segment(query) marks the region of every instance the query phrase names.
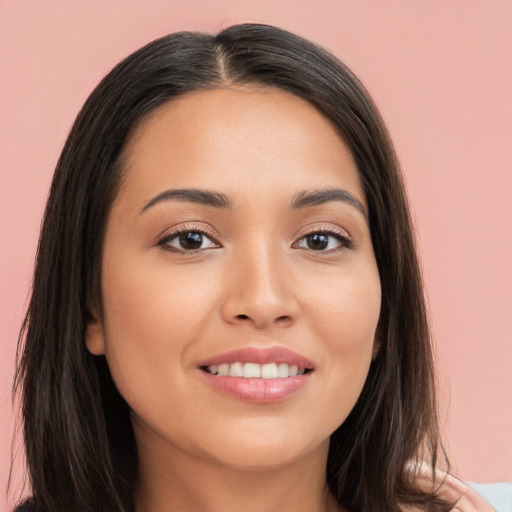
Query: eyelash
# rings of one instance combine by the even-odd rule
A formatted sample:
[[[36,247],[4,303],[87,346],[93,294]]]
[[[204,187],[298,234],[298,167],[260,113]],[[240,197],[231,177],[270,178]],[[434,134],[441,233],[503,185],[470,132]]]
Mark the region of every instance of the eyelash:
[[[205,250],[205,248],[193,249],[180,249],[167,245],[172,241],[179,238],[182,235],[193,233],[197,233],[204,237],[208,238],[210,241],[218,247],[222,247],[213,234],[204,228],[191,225],[193,226],[183,226],[167,234],[157,242],[157,245],[170,252],[185,253],[193,254]]]
[[[156,243],[157,245],[168,251],[184,254],[195,254],[208,249],[222,247],[213,234],[201,227],[195,226],[185,226],[168,233]],[[303,249],[314,252],[333,254],[348,249],[352,249],[354,245],[352,240],[347,236],[345,232],[335,230],[330,227],[322,227],[302,235],[297,241],[292,244],[292,248]],[[182,249],[170,246],[169,243],[183,235],[191,233],[196,233],[210,240],[216,247],[212,247],[193,249]],[[334,237],[339,243],[340,246],[326,250],[319,250],[303,247],[299,247],[299,243],[304,240],[314,235],[323,235],[327,237]]]
[[[339,242],[339,246],[337,247],[326,250],[316,250],[309,248],[305,248],[308,250],[321,253],[334,254],[344,250],[351,249],[354,247],[354,243],[344,231],[340,230],[336,230],[329,226],[330,227],[322,227],[318,229],[313,230],[307,233],[302,235],[292,246],[299,248],[298,244],[303,240],[314,235],[323,235],[327,237],[333,237]]]

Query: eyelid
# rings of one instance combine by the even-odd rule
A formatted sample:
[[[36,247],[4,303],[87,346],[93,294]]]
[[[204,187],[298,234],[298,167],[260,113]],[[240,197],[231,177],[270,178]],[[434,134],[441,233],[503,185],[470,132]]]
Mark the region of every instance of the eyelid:
[[[180,234],[188,232],[198,232],[207,237],[218,247],[223,247],[219,240],[219,236],[210,226],[199,223],[187,222],[185,223],[176,225],[169,228],[160,235],[159,235],[155,244],[167,250],[172,251],[191,254],[204,251],[212,248],[207,248],[192,250],[182,250],[165,245]],[[305,237],[317,233],[321,233],[340,238],[341,247],[317,252],[332,253],[342,250],[354,248],[354,241],[350,234],[344,229],[337,225],[322,223],[324,224],[315,224],[306,226],[295,236],[295,240],[291,246],[294,247]]]
[[[347,230],[337,225],[329,223],[316,223],[310,224],[306,226],[299,231],[295,237],[297,240],[309,234],[320,232],[335,234],[339,235],[347,239],[352,240],[352,237]]]
[[[173,226],[165,231],[160,235],[158,237],[155,245],[159,246],[169,251],[181,253],[194,253],[204,251],[207,249],[201,249],[182,251],[178,249],[166,246],[166,243],[182,233],[191,232],[198,232],[207,237],[215,244],[219,247],[223,247],[222,246],[218,239],[218,235],[209,227],[201,224],[191,223],[184,223]]]
[[[316,251],[318,252],[331,253],[346,249],[350,249],[354,247],[354,241],[351,235],[344,229],[336,225],[322,223],[324,224],[316,224],[307,226],[300,231],[295,238],[293,245],[294,246],[300,242],[305,237],[312,234],[321,233],[337,237],[344,243],[338,248],[325,251]]]

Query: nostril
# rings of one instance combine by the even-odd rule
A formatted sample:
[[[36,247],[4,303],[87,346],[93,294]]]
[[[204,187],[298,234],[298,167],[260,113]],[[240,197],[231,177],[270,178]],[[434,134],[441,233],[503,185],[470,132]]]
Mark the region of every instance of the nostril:
[[[280,316],[274,320],[274,325],[281,327],[284,327],[289,325],[292,323],[292,319],[291,317],[287,315],[282,315],[284,316]]]
[[[259,328],[267,327],[271,325],[282,327],[288,326],[292,323],[293,319],[290,315],[282,315],[277,317],[273,319],[272,318],[266,319],[262,317],[255,317],[245,314],[239,314],[234,317],[235,321],[243,322],[252,321]]]

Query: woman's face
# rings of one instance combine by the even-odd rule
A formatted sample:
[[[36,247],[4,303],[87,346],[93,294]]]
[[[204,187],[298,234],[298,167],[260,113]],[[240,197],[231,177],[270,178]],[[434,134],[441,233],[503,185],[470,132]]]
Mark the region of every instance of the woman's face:
[[[329,121],[303,99],[273,88],[243,88],[192,92],[157,109],[142,122],[131,139],[123,183],[110,214],[104,246],[102,277],[103,312],[88,325],[87,346],[93,354],[105,354],[115,383],[131,409],[137,444],[163,453],[175,451],[235,468],[269,468],[297,461],[315,452],[326,453],[329,436],[347,417],[362,390],[377,344],[375,339],[381,299],[380,283],[365,212],[367,207],[353,157]]]

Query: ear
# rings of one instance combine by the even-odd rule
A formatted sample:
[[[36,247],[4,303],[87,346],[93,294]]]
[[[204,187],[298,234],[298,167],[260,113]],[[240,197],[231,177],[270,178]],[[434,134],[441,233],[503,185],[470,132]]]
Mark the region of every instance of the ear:
[[[382,330],[380,321],[379,320],[375,334],[372,352],[372,361],[374,361],[377,357],[379,353],[382,343]]]
[[[381,342],[380,337],[376,336],[374,342],[372,352],[372,361],[374,361],[377,357],[379,353],[381,345]]]
[[[105,340],[103,324],[98,314],[95,309],[89,309],[88,315],[86,333],[86,346],[90,353],[94,355],[105,355]]]

